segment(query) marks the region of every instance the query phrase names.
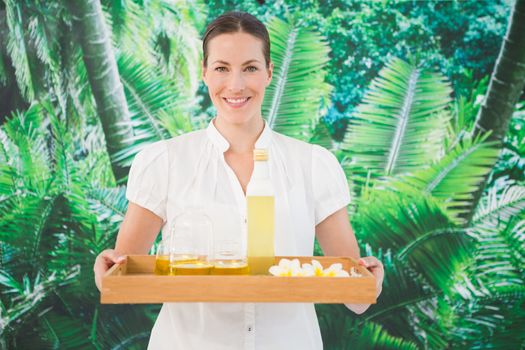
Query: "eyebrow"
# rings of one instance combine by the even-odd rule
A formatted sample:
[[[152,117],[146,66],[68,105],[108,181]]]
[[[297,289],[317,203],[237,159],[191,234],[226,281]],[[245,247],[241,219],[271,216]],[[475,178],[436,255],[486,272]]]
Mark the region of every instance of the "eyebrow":
[[[252,60],[249,60],[243,63],[242,65],[246,65],[252,63],[252,62],[256,62],[260,63],[260,61],[255,59],[250,59]],[[212,63],[213,64],[218,63],[226,65],[231,65],[227,62],[222,60],[217,60]]]

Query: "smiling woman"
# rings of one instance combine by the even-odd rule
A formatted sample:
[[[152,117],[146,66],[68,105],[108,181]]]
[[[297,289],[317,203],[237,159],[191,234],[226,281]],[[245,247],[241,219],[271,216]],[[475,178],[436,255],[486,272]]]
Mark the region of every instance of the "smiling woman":
[[[152,144],[138,154],[131,167],[126,195],[130,205],[118,234],[115,250],[102,251],[95,264],[96,281],[100,289],[100,278],[122,255],[147,253],[161,228],[163,236],[167,236],[176,216],[191,207],[204,208],[217,228],[227,222],[246,222],[246,190],[254,168],[253,149],[267,149],[270,180],[275,191],[275,227],[274,246],[275,256],[312,256],[316,237],[325,255],[359,257],[359,250],[346,210],[350,197],[345,175],[336,158],[327,149],[300,141],[272,131],[264,120],[261,111],[265,91],[272,79],[273,64],[270,60],[269,35],[264,25],[254,17],[246,13],[232,12],[220,16],[208,26],[203,41],[202,77],[218,113],[207,128]],[[151,334],[149,349],[318,349],[323,348],[319,326],[313,304],[231,303],[164,303]],[[381,263],[372,256],[360,260],[376,277],[378,294],[381,290],[383,271]],[[354,313],[364,312],[369,305],[347,305]]]
[[[217,120],[222,119],[232,124],[258,124],[262,121],[261,108],[266,87],[271,83],[273,64],[266,61],[263,52],[263,42],[252,35],[242,32],[237,32],[213,36],[209,35],[203,45],[209,52],[203,61],[203,79],[208,88],[211,99],[217,110]]]

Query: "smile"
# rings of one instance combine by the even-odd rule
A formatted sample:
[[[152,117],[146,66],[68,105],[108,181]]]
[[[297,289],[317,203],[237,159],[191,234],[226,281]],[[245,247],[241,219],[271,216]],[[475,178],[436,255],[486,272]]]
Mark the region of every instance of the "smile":
[[[248,101],[251,97],[245,97],[243,98],[223,98],[223,99],[230,107],[235,108],[240,108],[244,106]]]

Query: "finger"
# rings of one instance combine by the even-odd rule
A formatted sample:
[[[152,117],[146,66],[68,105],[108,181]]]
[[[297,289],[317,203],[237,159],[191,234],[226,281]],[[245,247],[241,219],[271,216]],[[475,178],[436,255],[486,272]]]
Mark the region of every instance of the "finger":
[[[364,257],[360,259],[359,260],[359,264],[364,266],[368,268],[370,268],[378,266],[382,266],[381,262],[377,259],[377,258],[369,256],[371,257]]]
[[[126,260],[126,256],[118,254],[118,253],[113,250],[109,250],[102,254],[102,255],[105,260],[105,261],[110,262],[117,263],[121,263],[125,261]]]
[[[378,266],[374,267],[371,267],[367,268],[374,276],[378,276],[383,274],[384,273],[382,268]]]
[[[127,256],[118,254],[115,250],[109,249],[100,253],[95,260],[95,263],[93,269],[95,277],[95,283],[100,292],[101,288],[102,277],[109,269],[109,268],[115,264],[121,264],[127,260]]]

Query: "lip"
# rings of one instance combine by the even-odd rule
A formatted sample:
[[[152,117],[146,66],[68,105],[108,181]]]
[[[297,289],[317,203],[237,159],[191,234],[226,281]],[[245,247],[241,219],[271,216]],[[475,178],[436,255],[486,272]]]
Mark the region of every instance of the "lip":
[[[251,96],[249,97],[245,97],[246,99],[247,100],[242,103],[238,104],[234,104],[227,101],[227,98],[224,97],[222,98],[226,104],[230,107],[234,109],[242,108],[244,106],[250,101],[251,97]],[[240,99],[238,98],[233,98],[236,99]]]

